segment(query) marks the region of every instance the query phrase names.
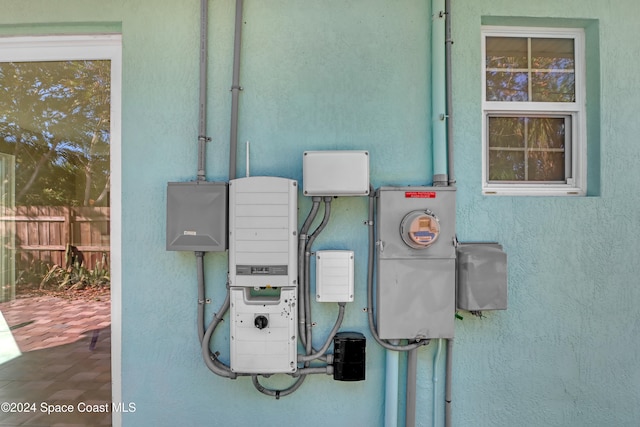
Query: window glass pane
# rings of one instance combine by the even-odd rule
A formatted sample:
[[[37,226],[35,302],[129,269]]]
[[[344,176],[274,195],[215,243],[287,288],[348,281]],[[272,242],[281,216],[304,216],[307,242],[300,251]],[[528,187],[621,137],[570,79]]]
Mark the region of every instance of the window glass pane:
[[[565,118],[557,117],[559,118],[527,118],[527,125],[528,129],[527,136],[527,146],[530,148],[545,149],[565,149]]]
[[[16,159],[15,201],[17,205],[96,206],[107,206],[109,185],[110,91],[110,61],[54,61],[46,62],[0,63],[0,152],[14,155]]]
[[[486,37],[486,68],[519,69],[528,68],[528,58],[527,38],[495,37]]]
[[[531,38],[531,66],[534,71],[532,78],[532,102],[575,102],[575,63],[574,40],[567,38]]]
[[[523,72],[486,71],[486,97],[487,101],[499,101],[524,102],[529,100],[528,91],[528,73]]]
[[[571,72],[536,72],[532,74],[532,101],[539,102],[575,102],[575,74]]]
[[[565,182],[565,157],[563,152],[530,152],[528,158],[528,181],[552,181]]]
[[[535,38],[487,37],[485,65],[486,69],[486,101],[523,102],[575,102],[575,63],[574,40],[570,38]],[[531,46],[529,51],[529,41]]]
[[[489,180],[494,181],[521,181],[525,179],[525,170],[524,151],[516,151],[490,150],[489,155]]]
[[[532,69],[574,70],[575,66],[574,40],[569,38],[531,38]]]
[[[3,217],[8,221],[13,218],[14,234],[13,238],[16,296],[35,290],[64,289],[62,280],[66,271],[72,279],[76,272],[92,272],[95,283],[86,283],[86,275],[76,275],[83,282],[66,281],[65,286],[80,288],[96,285],[109,287],[108,271],[109,259],[110,124],[111,60],[24,62],[0,62],[0,154],[12,156],[15,165],[12,183],[13,198],[10,215]],[[60,277],[50,274],[56,267],[60,268]]]
[[[565,182],[565,149],[567,117],[504,117],[490,116],[488,120],[489,168],[488,175],[490,181],[525,181]]]
[[[486,37],[486,56],[485,60],[486,72],[486,100],[491,101],[505,101],[520,102],[528,100],[528,45],[527,38]]]
[[[525,119],[521,117],[489,117],[489,147],[517,147],[524,148],[525,138]]]

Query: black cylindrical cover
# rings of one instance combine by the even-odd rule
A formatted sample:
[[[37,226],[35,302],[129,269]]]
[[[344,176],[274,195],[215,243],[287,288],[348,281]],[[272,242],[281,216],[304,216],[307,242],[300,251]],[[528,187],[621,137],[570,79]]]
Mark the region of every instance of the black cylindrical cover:
[[[334,380],[345,381],[360,381],[365,379],[366,355],[366,339],[363,334],[356,332],[339,332],[334,338]]]

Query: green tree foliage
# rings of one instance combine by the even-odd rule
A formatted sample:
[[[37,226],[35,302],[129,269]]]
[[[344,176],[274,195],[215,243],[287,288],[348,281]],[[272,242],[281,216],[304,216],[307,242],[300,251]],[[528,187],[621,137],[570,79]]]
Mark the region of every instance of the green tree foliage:
[[[0,63],[0,152],[15,155],[16,179],[15,197],[17,205],[107,206],[109,185],[110,103],[110,61],[56,61],[52,62],[38,62]]]

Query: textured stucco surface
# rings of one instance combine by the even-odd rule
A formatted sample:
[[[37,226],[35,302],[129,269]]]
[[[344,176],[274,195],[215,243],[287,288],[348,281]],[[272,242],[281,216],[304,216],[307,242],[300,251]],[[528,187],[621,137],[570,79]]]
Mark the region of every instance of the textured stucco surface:
[[[640,159],[638,108],[640,46],[634,39],[640,5],[634,0],[617,1],[573,0],[562,1],[453,0],[457,207],[458,238],[462,241],[499,241],[509,254],[509,309],[478,319],[466,314],[455,326],[453,426],[634,426],[640,418],[640,308],[638,251]],[[199,2],[140,1],[32,1],[0,0],[0,34],[122,31],[123,43],[122,167],[122,399],[136,403],[136,413],[123,415],[124,426],[235,425],[377,426],[383,421],[384,353],[370,338],[367,343],[367,381],[343,384],[321,376],[309,378],[297,393],[277,401],[257,393],[246,379],[231,381],[213,376],[202,363],[195,332],[196,308],[195,261],[193,254],[165,252],[165,182],[191,180],[196,173]],[[427,0],[343,1],[272,0],[245,2],[239,140],[252,142],[252,175],[271,174],[301,180],[301,152],[312,149],[365,149],[371,152],[371,176],[374,186],[424,184],[431,182],[429,42],[431,11]],[[596,177],[597,197],[487,197],[481,195],[480,26],[483,18],[494,16],[587,21],[597,23],[599,46],[590,46],[600,58],[600,78],[590,90],[588,102],[600,108],[589,137],[596,143],[589,174]],[[225,180],[227,176],[232,44],[234,4],[231,0],[210,1],[209,114],[208,179]],[[340,198],[333,203],[334,217],[314,249],[353,249],[356,253],[356,301],[347,306],[344,329],[368,334],[365,315],[366,229],[367,201],[363,198]],[[432,426],[433,363],[435,344],[419,353],[417,424]],[[224,296],[226,255],[209,253],[205,258],[212,307],[206,312],[209,319]],[[318,341],[332,327],[337,310],[334,306],[314,305]],[[442,421],[443,358],[437,370],[438,420]],[[225,331],[214,343],[226,357],[229,337]],[[300,197],[300,219],[309,210],[309,200]],[[273,377],[268,383],[283,386],[290,380]]]
[[[453,6],[456,26],[454,70],[457,134],[456,163],[463,167],[458,175],[458,233],[460,240],[494,239],[504,244],[509,256],[509,311],[489,314],[486,319],[467,318],[458,324],[455,357],[455,425],[529,425],[534,426],[635,425],[640,415],[637,404],[640,397],[637,333],[640,327],[638,302],[638,245],[635,237],[639,224],[637,189],[639,176],[637,165],[640,152],[635,142],[640,126],[631,116],[638,101],[634,95],[640,88],[638,76],[630,71],[637,62],[638,45],[623,37],[637,25],[625,17],[639,4],[574,1],[560,2],[456,1]],[[534,21],[553,25],[553,18],[582,18],[598,20],[600,46],[587,46],[590,55],[600,55],[600,94],[595,86],[588,87],[588,105],[600,108],[599,127],[591,128],[589,144],[599,144],[600,152],[592,152],[589,173],[599,179],[599,196],[582,198],[484,197],[480,195],[480,98],[480,82],[468,75],[481,68],[479,29],[482,17],[511,15],[542,18]],[[592,67],[587,74],[598,72]]]

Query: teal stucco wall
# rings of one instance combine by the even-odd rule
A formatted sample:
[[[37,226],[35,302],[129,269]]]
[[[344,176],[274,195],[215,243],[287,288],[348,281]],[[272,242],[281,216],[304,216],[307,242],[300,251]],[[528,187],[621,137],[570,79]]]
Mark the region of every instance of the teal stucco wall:
[[[640,4],[633,0],[602,2],[591,0],[540,1],[453,0],[453,59],[458,238],[462,241],[500,241],[509,255],[509,310],[456,321],[452,409],[454,426],[633,426],[640,417],[640,307],[638,244],[640,217],[638,203],[640,122],[633,116],[640,108],[639,46],[635,39]],[[195,329],[197,296],[194,254],[165,252],[165,183],[194,179],[197,171],[199,2],[139,1],[0,0],[0,35],[119,31],[123,41],[122,141],[122,400],[136,403],[136,412],[122,415],[124,426],[229,425],[379,426],[383,424],[384,352],[369,336],[365,314],[366,240],[366,198],[336,199],[330,225],[316,242],[315,249],[353,249],[356,253],[356,301],[348,305],[343,329],[367,334],[367,381],[351,383],[335,382],[324,376],[311,376],[295,394],[276,401],[257,392],[246,378],[231,381],[214,376],[202,363]],[[431,183],[430,100],[430,2],[422,0],[368,1],[247,0],[244,15],[239,140],[252,142],[252,175],[273,175],[302,180],[302,151],[322,149],[365,149],[370,152],[372,185],[418,185]],[[587,27],[589,60],[589,158],[590,197],[493,197],[481,195],[480,27],[483,22],[522,23],[526,25],[577,25]],[[210,1],[209,95],[207,176],[210,181],[227,179],[234,1]],[[435,343],[419,351],[417,425],[432,426]],[[210,317],[225,295],[226,254],[209,254],[205,257]],[[314,305],[315,337],[322,337],[334,324],[335,306]],[[444,359],[436,366],[437,420],[442,423]],[[228,358],[228,321],[213,344]],[[310,201],[300,196],[300,219],[308,212]],[[268,384],[286,386],[290,380],[273,377]]]
[[[455,424],[562,426],[636,425],[639,415],[637,403],[640,396],[637,334],[640,330],[638,278],[638,245],[635,236],[639,223],[637,188],[640,178],[637,165],[640,153],[636,142],[640,126],[632,116],[637,109],[640,80],[632,70],[638,65],[638,45],[624,36],[636,30],[638,25],[626,17],[640,8],[637,2],[564,1],[560,2],[454,1],[455,39],[454,73],[457,133],[456,160],[461,169],[458,178],[458,231],[460,240],[477,240],[489,236],[503,243],[509,255],[509,311],[490,315],[485,319],[466,319],[458,323],[455,360]],[[480,89],[480,80],[472,78],[481,67],[479,30],[481,23],[517,22],[524,25],[553,25],[584,26],[587,36],[589,132],[589,193],[596,196],[580,198],[481,197],[480,192]]]

